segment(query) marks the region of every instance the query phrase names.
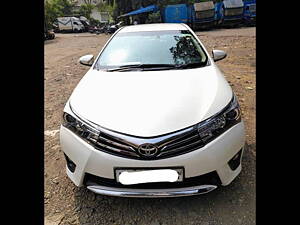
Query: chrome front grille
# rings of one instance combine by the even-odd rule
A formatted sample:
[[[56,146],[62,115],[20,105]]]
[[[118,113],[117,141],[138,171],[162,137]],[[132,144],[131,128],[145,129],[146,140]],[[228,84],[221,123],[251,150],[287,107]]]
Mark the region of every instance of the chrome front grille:
[[[127,143],[121,139],[107,133],[103,132],[101,132],[97,142],[96,141],[95,147],[101,150],[119,155],[123,156],[134,157],[134,158],[139,157],[135,150],[135,146],[130,145],[132,144]]]
[[[200,138],[197,129],[192,129],[192,130],[182,134],[177,137],[173,138],[172,139],[171,141],[167,141],[163,142],[160,146],[160,154],[157,156],[160,157],[172,156],[175,154],[185,153],[202,147],[204,146],[203,142]]]
[[[174,133],[156,137],[152,138],[147,138],[131,136],[119,133],[101,128],[100,135],[97,141],[94,146],[95,148],[105,152],[120,156],[137,159],[148,160],[162,159],[163,158],[171,157],[185,153],[195,150],[204,146],[203,142],[200,138],[196,126],[193,126]],[[141,145],[146,144],[144,143],[148,143],[157,146],[157,154],[151,157],[146,157],[140,154],[138,150]]]

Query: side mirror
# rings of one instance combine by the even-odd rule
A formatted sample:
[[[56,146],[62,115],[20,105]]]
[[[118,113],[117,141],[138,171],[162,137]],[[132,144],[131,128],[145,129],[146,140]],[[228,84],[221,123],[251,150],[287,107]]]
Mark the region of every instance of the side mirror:
[[[223,59],[227,56],[226,52],[225,52],[221,50],[212,50],[212,55],[215,62]]]
[[[80,63],[87,66],[91,66],[93,64],[94,60],[94,56],[92,55],[84,55],[86,56],[82,56],[79,60]]]

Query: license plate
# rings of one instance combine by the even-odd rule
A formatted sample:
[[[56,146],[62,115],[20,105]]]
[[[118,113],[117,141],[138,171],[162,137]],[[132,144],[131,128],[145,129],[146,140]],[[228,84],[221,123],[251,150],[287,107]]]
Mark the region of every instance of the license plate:
[[[164,169],[116,169],[116,181],[124,185],[128,185],[145,183],[164,182],[179,182],[183,181],[183,169],[175,169],[168,168]]]

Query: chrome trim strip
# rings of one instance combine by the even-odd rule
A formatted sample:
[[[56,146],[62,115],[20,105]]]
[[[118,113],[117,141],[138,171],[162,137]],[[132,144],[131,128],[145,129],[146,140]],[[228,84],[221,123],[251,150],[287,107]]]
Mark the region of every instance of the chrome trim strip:
[[[108,139],[103,137],[100,135],[99,138],[99,140],[101,140],[114,145],[119,147],[127,149],[127,150],[135,152],[134,148],[130,146],[124,145],[114,141]]]
[[[217,186],[215,185],[202,185],[198,186],[181,188],[165,189],[135,189],[115,188],[97,185],[93,185],[91,186],[87,186],[88,189],[93,192],[97,194],[112,196],[123,197],[129,197],[146,198],[150,198],[173,197],[179,197],[196,195],[203,194],[210,192],[217,188]]]

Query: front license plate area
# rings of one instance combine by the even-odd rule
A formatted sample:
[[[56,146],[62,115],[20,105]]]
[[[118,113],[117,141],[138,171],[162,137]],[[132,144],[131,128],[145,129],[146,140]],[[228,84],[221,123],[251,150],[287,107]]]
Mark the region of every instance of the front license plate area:
[[[116,169],[115,171],[116,177],[116,181],[124,185],[128,185],[141,184],[149,183],[170,182],[182,182],[183,180],[184,175],[183,168],[166,168],[162,169]]]

